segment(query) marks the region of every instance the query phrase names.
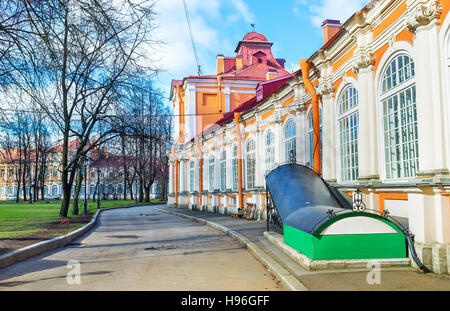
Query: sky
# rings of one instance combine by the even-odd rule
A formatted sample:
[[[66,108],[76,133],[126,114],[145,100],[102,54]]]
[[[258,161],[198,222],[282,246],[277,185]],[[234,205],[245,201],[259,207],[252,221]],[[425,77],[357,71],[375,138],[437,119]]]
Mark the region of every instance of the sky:
[[[192,31],[200,66],[204,75],[215,74],[217,53],[227,56],[235,56],[235,49],[238,43],[246,33],[252,31],[251,23],[255,24],[255,31],[264,34],[273,44],[272,50],[275,57],[286,59],[285,68],[290,71],[299,69],[299,59],[308,58],[323,45],[323,36],[321,25],[325,19],[336,19],[345,22],[351,15],[360,10],[367,4],[369,0],[212,0],[185,0],[191,23]],[[155,7],[155,20],[157,27],[154,33],[154,37],[165,42],[149,52],[163,72],[158,75],[156,83],[168,98],[170,90],[170,83],[172,79],[181,79],[190,75],[197,75],[197,67],[185,14],[183,0],[158,0]]]

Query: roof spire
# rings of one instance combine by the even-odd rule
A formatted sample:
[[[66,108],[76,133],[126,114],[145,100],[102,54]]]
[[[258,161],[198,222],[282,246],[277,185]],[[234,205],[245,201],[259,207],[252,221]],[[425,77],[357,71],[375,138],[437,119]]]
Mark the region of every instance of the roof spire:
[[[253,23],[249,24],[252,26],[252,32],[255,32],[255,25],[257,25]]]

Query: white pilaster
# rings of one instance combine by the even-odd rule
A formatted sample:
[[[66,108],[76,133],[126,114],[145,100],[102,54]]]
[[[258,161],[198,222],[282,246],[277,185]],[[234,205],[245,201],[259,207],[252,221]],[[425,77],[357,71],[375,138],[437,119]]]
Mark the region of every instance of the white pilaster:
[[[185,190],[185,161],[184,159],[180,159],[179,163],[180,177],[179,185],[180,189],[180,192],[184,192]]]
[[[307,160],[307,145],[306,128],[307,124],[306,113],[303,107],[301,109],[297,111],[296,119],[297,123],[297,140],[296,153],[297,151],[296,157],[297,162],[301,163],[306,164]]]
[[[256,139],[255,162],[255,187],[263,187],[265,186],[264,177],[264,157],[262,156],[264,147],[263,136],[263,134],[260,128],[261,116],[259,113],[256,116]]]
[[[230,104],[231,100],[230,102],[230,95],[231,93],[230,88],[229,86],[225,86],[224,95],[225,93],[225,106],[226,112],[230,112],[231,107]]]
[[[435,238],[435,227],[434,204],[434,195],[422,193],[418,192],[419,193],[408,193],[408,203],[410,203],[408,212],[409,222],[409,227],[411,231],[415,236],[415,241],[420,243],[427,244],[434,243],[436,239]]]
[[[444,138],[444,117],[445,113],[443,95],[443,85],[442,52],[439,48],[439,31],[440,15],[442,8],[439,1],[419,1],[408,1],[407,26],[409,30],[415,34],[414,39],[414,43],[416,86],[416,100],[418,124],[419,158],[419,175],[426,177],[433,177],[437,175],[448,175],[448,169],[446,161],[446,142]]]
[[[284,158],[282,154],[283,150],[282,145],[283,140],[282,125],[282,120],[280,114],[278,110],[275,110],[273,117],[274,127],[274,158],[275,165],[277,165],[284,161]]]
[[[322,98],[323,108],[322,107],[323,117],[322,115],[323,123],[322,134],[323,152],[322,175],[325,180],[337,180],[336,171],[336,159],[337,155],[336,148],[337,146],[335,136],[335,130],[336,126],[333,93],[326,94],[322,94]]]
[[[170,194],[174,192],[174,188],[173,183],[174,183],[173,174],[173,163],[171,160],[169,163],[169,190],[168,188],[169,194]]]
[[[358,69],[358,79],[357,83],[358,97],[359,125],[358,140],[359,180],[365,180],[376,179],[379,177],[378,170],[378,157],[377,128],[376,106],[374,90],[374,79],[372,66],[369,62],[366,68],[364,65],[360,65]]]
[[[450,209],[449,196],[444,194],[441,189],[434,189],[434,206],[435,226],[436,242],[442,244],[450,244]]]
[[[195,117],[196,111],[196,89],[195,85],[188,85],[186,93],[186,97],[185,110],[186,118],[185,116],[186,130],[185,137],[186,141],[188,141],[195,137],[196,133],[196,124],[197,118]]]

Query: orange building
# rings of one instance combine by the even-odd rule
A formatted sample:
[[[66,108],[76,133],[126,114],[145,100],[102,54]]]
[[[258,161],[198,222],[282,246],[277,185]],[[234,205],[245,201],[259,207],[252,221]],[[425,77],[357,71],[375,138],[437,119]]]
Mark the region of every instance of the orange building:
[[[256,88],[258,83],[289,74],[284,68],[285,59],[275,59],[271,50],[272,45],[263,34],[251,32],[246,34],[236,47],[236,57],[217,56],[217,70],[215,75],[197,76],[190,76],[181,80],[172,80],[171,98],[176,116],[175,121],[175,141],[180,131],[184,134],[179,142],[186,142],[202,132],[221,118],[222,114],[232,111],[244,102],[256,96]]]
[[[351,195],[359,188],[367,208],[378,213],[388,213],[406,225],[415,237],[415,247],[422,262],[436,273],[448,273],[450,269],[450,17],[450,0],[373,0],[346,21],[327,20],[323,23],[324,43],[312,56],[299,56],[301,70],[273,78],[267,73],[268,81],[254,81],[257,96],[244,98],[224,111],[224,115],[215,116],[193,131],[177,118],[175,143],[170,157],[169,205],[228,213],[251,207],[258,218],[265,218],[265,173],[285,162],[296,161],[313,167],[326,181],[342,191]],[[195,100],[185,96],[188,78],[174,84],[172,99],[177,109],[181,100],[196,113],[196,106],[188,106]],[[217,106],[209,112],[222,111],[220,102],[211,102]],[[242,60],[256,59],[241,53]],[[243,47],[244,39],[238,46],[238,53]],[[219,56],[219,70],[223,67]],[[241,61],[236,57],[235,65]]]
[[[39,157],[36,170],[35,151],[31,150],[29,158],[25,159],[17,149],[9,150],[0,150],[0,200],[15,200],[19,190],[19,199],[24,199],[23,191],[25,187],[27,201],[30,199],[30,190],[33,198],[50,200],[63,198],[61,175],[62,145],[57,145],[47,151],[45,160]],[[134,157],[130,156],[124,157],[110,153],[105,148],[95,148],[89,152],[87,164],[85,171],[88,176],[84,180],[80,189],[80,198],[84,199],[86,192],[86,198],[91,199],[100,194],[101,199],[116,199],[131,198],[131,190],[135,195],[140,187],[133,172]],[[129,177],[129,184],[124,186],[123,162],[126,161]],[[76,150],[79,140],[71,140],[68,145],[69,155]],[[154,182],[150,194],[152,198],[160,194],[158,182]],[[23,174],[24,166],[26,166],[25,179],[18,175],[21,169]],[[75,189],[75,180],[71,192],[73,196]],[[39,170],[43,162],[46,169]],[[36,179],[38,184],[34,185]],[[84,175],[84,165],[82,174]],[[34,178],[37,173],[38,178]]]

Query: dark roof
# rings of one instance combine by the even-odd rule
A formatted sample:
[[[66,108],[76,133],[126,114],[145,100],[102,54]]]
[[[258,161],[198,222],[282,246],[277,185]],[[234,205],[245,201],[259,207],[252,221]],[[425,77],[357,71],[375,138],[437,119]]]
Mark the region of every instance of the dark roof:
[[[243,103],[233,110],[229,112],[224,114],[222,118],[209,127],[200,135],[204,135],[209,133],[219,128],[223,125],[233,120],[234,118],[234,113],[245,113],[259,104],[271,95],[281,89],[287,82],[290,79],[296,75],[300,72],[300,70],[293,73],[268,81],[259,83],[256,91],[257,95],[253,97],[249,100]]]
[[[128,166],[132,165],[135,158],[131,156],[126,156],[124,157],[120,155],[116,155],[109,153],[105,153],[107,154],[102,154],[100,158],[92,161],[90,165],[91,167],[95,168],[116,167],[122,167],[124,163],[125,162]]]
[[[313,235],[330,219],[329,213],[339,214],[352,212],[352,204],[340,194],[337,190],[333,191],[329,185],[313,170],[303,165],[295,164],[286,164],[278,167],[270,172],[266,177],[266,183],[274,204],[284,224]]]

